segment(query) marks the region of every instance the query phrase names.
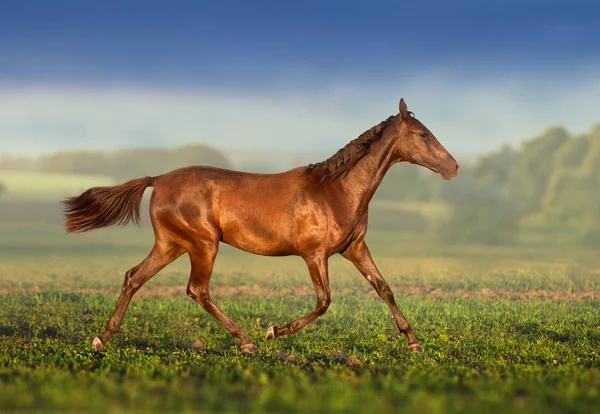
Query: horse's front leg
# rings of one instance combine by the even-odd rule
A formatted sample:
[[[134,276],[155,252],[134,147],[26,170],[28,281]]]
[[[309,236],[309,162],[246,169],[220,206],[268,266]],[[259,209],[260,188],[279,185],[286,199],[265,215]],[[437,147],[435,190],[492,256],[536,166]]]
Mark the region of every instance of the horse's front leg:
[[[363,239],[358,239],[341,255],[357,266],[356,267],[369,282],[373,287],[379,296],[383,299],[390,309],[400,331],[408,338],[408,348],[417,353],[422,353],[420,345],[413,331],[410,324],[399,310],[395,302],[394,296],[389,286],[379,271],[372,258],[368,248]]]
[[[304,327],[326,312],[331,302],[331,297],[329,283],[327,257],[325,254],[304,258],[307,264],[315,291],[317,298],[317,303],[314,310],[300,318],[291,322],[285,326],[281,328],[272,325],[268,330],[266,336],[267,340],[273,339],[283,335],[292,334],[297,332]]]

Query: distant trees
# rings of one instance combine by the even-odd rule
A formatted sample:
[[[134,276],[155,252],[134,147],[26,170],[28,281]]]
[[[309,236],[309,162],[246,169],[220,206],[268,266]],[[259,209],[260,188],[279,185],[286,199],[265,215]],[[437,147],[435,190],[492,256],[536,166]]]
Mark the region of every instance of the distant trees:
[[[515,169],[520,160],[520,153],[508,145],[504,145],[497,151],[481,156],[474,167],[473,173],[477,178],[477,184],[483,187],[488,186],[492,186],[507,194],[507,186],[515,176]]]
[[[435,235],[445,242],[473,242],[485,244],[501,244],[514,242],[517,234],[520,216],[514,202],[508,195],[506,188],[508,183],[512,178],[512,171],[514,166],[518,161],[518,153],[506,145],[500,151],[481,157],[474,167],[461,167],[460,173],[456,178],[440,187],[439,197],[445,203],[451,206],[450,215],[445,219],[440,221],[435,229]]]
[[[524,143],[519,151],[506,147],[480,158],[475,166],[470,170],[462,168],[457,178],[441,187],[440,198],[452,207],[452,212],[447,220],[440,223],[438,230],[441,238],[447,240],[489,243],[506,243],[514,240],[521,222],[534,216],[547,226],[578,228],[581,241],[586,244],[600,244],[600,123],[588,133],[577,137],[571,137],[564,127],[555,127]]]
[[[177,168],[193,165],[209,165],[226,168],[230,168],[231,164],[221,152],[208,146],[199,144],[185,146],[172,149],[150,148],[137,148],[125,149],[113,152],[83,151],[62,152],[43,156],[38,160],[37,167],[39,171],[56,173],[89,174],[109,175],[118,179],[129,179],[146,175],[159,175]]]
[[[0,170],[23,171],[30,171],[35,169],[35,162],[32,158],[22,157],[0,156]]]
[[[556,155],[555,162],[556,168],[550,175],[546,192],[542,201],[542,214],[550,224],[570,224],[582,231],[582,242],[600,244],[600,124],[594,127],[590,132],[582,136],[571,138]]]
[[[540,210],[541,201],[545,194],[549,178],[555,169],[556,159],[556,154],[569,139],[568,133],[564,127],[554,127],[547,130],[539,136],[524,143],[519,154],[518,160],[514,166],[514,171],[507,185],[508,194],[513,198],[516,208],[524,215],[534,213]]]
[[[67,151],[43,156],[38,160],[36,168],[38,171],[52,173],[80,174],[101,175],[109,175],[110,168],[109,163],[110,156],[106,153],[87,151]]]

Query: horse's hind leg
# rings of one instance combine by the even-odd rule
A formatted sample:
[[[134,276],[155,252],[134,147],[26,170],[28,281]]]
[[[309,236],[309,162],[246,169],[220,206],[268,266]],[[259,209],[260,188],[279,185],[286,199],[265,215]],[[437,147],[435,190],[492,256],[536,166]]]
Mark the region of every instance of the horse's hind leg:
[[[123,286],[114,311],[106,326],[104,334],[95,338],[93,344],[95,350],[100,350],[108,341],[113,335],[119,331],[122,321],[128,306],[133,296],[141,287],[145,283],[163,268],[184,253],[184,248],[173,242],[163,242],[156,240],[154,247],[148,256],[140,263],[126,272]]]
[[[209,283],[213,268],[214,261],[218,250],[218,239],[210,242],[195,243],[194,249],[188,249],[191,263],[191,273],[186,293],[198,303],[227,329],[231,335],[241,340],[241,349],[246,352],[251,353],[255,353],[255,347],[246,333],[241,329],[239,325],[223,312],[213,301],[209,293]]]

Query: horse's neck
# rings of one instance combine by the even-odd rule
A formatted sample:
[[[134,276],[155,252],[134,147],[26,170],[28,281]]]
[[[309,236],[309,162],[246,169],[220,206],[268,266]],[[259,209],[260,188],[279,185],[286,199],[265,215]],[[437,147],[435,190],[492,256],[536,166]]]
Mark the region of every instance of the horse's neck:
[[[350,204],[352,208],[359,212],[366,211],[369,203],[384,177],[390,166],[395,162],[392,158],[389,150],[391,143],[386,140],[379,140],[372,143],[369,153],[362,158],[355,166],[350,169],[346,175],[338,180],[339,184],[343,187],[346,200]]]

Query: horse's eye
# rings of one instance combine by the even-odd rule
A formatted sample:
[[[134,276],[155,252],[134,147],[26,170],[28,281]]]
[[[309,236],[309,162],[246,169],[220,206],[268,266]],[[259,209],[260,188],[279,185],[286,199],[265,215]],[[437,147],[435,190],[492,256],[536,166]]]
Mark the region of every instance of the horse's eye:
[[[427,133],[426,132],[423,132],[419,133],[419,135],[421,138],[425,138],[427,135]]]

